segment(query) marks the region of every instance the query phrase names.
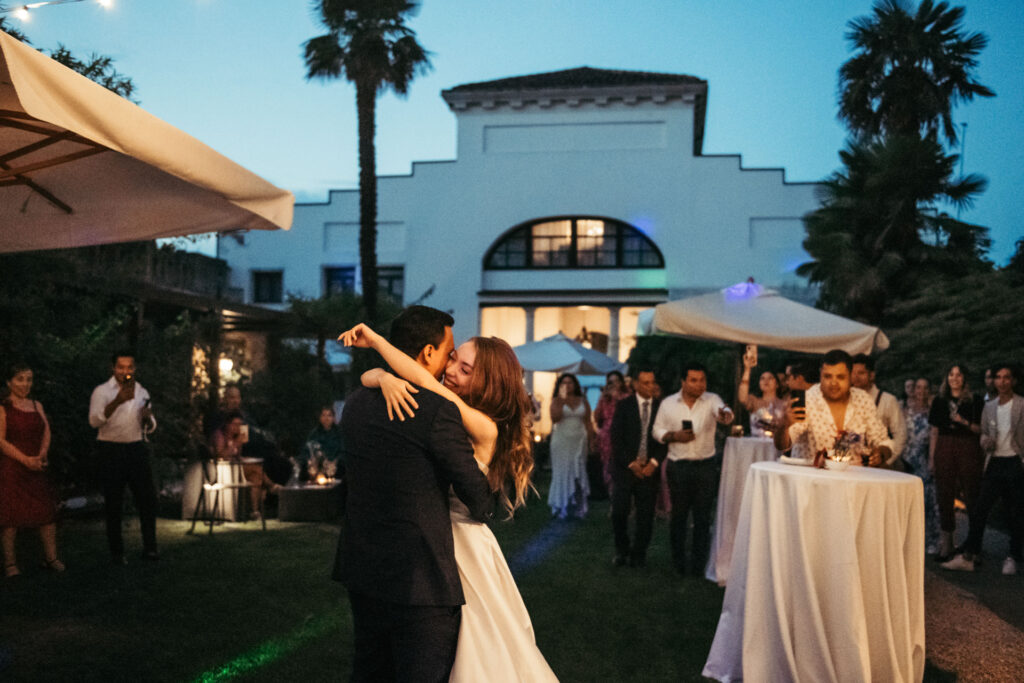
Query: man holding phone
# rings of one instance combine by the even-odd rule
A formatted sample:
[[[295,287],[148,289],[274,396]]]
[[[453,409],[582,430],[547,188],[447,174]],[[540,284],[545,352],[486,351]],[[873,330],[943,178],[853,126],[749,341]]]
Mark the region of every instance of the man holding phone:
[[[841,432],[859,435],[865,448],[864,463],[854,462],[880,468],[892,457],[892,442],[884,425],[878,417],[873,402],[867,393],[852,386],[851,379],[853,358],[843,350],[832,350],[823,357],[820,368],[820,382],[806,391],[806,407],[798,407],[793,401],[786,417],[785,427],[774,434],[775,445],[781,452],[793,447],[794,457],[814,458],[818,452],[833,449],[837,438]]]
[[[157,499],[145,436],[156,428],[156,421],[151,411],[149,392],[135,380],[134,353],[127,351],[118,351],[112,355],[112,377],[94,389],[90,401],[89,424],[97,430],[99,470],[105,502],[106,530],[111,559],[115,565],[125,564],[122,530],[122,509],[125,484],[131,489],[139,514],[143,545],[143,559],[158,560],[155,528]]]
[[[659,407],[652,434],[657,441],[667,445],[667,475],[672,506],[670,532],[673,564],[680,574],[698,576],[703,574],[710,546],[710,529],[714,497],[717,491],[717,468],[713,459],[715,454],[715,429],[717,424],[731,424],[735,416],[718,395],[707,391],[707,371],[701,363],[688,363],[683,368],[681,391],[666,398]],[[694,529],[688,564],[685,547],[688,519],[692,510]]]

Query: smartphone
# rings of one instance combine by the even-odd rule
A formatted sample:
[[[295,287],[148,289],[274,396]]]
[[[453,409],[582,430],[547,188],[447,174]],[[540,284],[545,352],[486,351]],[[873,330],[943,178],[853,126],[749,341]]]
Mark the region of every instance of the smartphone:
[[[751,359],[751,366],[757,366],[758,362],[757,345],[749,344],[746,347],[746,351],[745,355]]]
[[[133,382],[134,378],[132,374],[126,374],[125,377],[125,384],[129,384]]]
[[[688,430],[692,431],[693,429],[693,422],[690,420],[682,420],[682,429],[684,430]]]
[[[790,391],[790,396],[793,400],[792,404],[793,408],[805,408],[805,391],[800,389],[794,389]]]

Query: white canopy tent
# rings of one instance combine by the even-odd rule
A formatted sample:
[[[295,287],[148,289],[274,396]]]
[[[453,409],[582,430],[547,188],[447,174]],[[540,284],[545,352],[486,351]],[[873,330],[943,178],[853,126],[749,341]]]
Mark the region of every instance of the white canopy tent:
[[[614,370],[625,371],[625,365],[596,350],[586,347],[561,333],[559,333],[541,340],[527,343],[513,348],[524,370],[578,374],[583,375],[603,375]]]
[[[241,229],[289,229],[295,198],[181,131],[126,100],[0,31],[0,252],[71,247]]]
[[[856,322],[782,297],[778,292],[750,283],[743,283],[722,290],[661,304],[642,313],[638,323],[638,335],[665,334],[701,339],[743,343],[799,352],[821,354],[833,349],[841,349],[853,354],[879,352],[889,347],[889,340],[879,328]]]

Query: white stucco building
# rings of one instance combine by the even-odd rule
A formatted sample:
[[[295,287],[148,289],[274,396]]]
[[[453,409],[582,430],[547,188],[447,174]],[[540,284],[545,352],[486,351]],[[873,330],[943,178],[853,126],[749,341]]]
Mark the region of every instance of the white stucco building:
[[[806,283],[792,271],[807,258],[800,245],[804,235],[800,217],[817,207],[814,183],[786,183],[784,169],[743,169],[739,155],[702,155],[708,83],[692,76],[583,68],[462,85],[441,93],[457,119],[457,159],[413,164],[411,175],[380,177],[378,254],[383,287],[411,303],[432,287],[434,293],[422,302],[454,313],[457,340],[475,334],[497,334],[515,345],[561,331],[570,336],[586,335],[595,347],[624,359],[633,345],[638,311],[665,300],[753,279],[799,296]],[[311,297],[358,285],[358,190],[331,191],[325,204],[297,204],[291,232],[250,232],[241,239],[220,237],[219,254],[231,267],[232,286],[243,289],[245,302],[275,306],[288,293]]]

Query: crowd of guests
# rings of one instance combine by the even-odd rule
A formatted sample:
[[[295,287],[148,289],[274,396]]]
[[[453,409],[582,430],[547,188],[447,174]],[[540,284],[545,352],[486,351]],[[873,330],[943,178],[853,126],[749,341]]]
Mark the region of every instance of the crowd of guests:
[[[88,422],[96,431],[95,468],[103,498],[107,546],[113,565],[127,565],[123,533],[124,489],[130,490],[138,516],[142,542],[142,560],[159,561],[156,527],[158,501],[147,440],[157,427],[149,392],[137,379],[134,353],[123,349],[112,353],[109,378],[93,390],[88,407]],[[42,569],[61,573],[67,568],[58,556],[57,538],[58,492],[49,471],[50,425],[41,402],[31,396],[34,378],[31,366],[18,361],[7,368],[5,397],[0,404],[0,530],[5,578],[21,576],[17,555],[17,533],[25,528],[37,530],[43,549]],[[273,468],[280,449],[260,434],[242,408],[241,389],[235,385],[226,386],[218,410],[205,419],[207,457],[239,463],[249,488],[251,517],[259,516],[266,495],[276,493],[290,477],[302,482],[308,478],[310,460],[316,458],[318,466],[327,466],[339,478],[344,474],[341,462],[342,440],[332,405],[322,408],[304,446],[292,463]]]
[[[972,392],[964,364],[950,366],[936,391],[927,377],[907,378],[901,399],[877,387],[874,359],[833,351],[819,361],[794,361],[780,373],[757,368],[756,353],[746,353],[735,399],[750,414],[749,435],[772,438],[780,453],[810,460],[832,447],[838,430],[863,435],[863,465],[896,469],[923,480],[927,552],[949,570],[973,571],[981,561],[981,543],[990,514],[1001,499],[1011,543],[1001,571],[1016,574],[1024,538],[1024,399],[1015,393],[1018,371],[1009,363],[987,368],[983,395]],[[586,517],[593,484],[610,496],[615,565],[644,566],[656,515],[668,516],[672,563],[680,574],[701,575],[707,559],[719,467],[716,427],[733,423],[735,416],[719,395],[707,390],[707,369],[696,363],[683,367],[678,391],[664,398],[653,368],[635,368],[628,378],[617,372],[609,373],[596,406],[592,409],[576,376],[559,375],[549,409],[551,478],[547,502],[554,517]],[[158,560],[155,526],[157,499],[146,441],[157,425],[147,390],[137,381],[134,354],[120,350],[111,357],[111,377],[92,392],[88,420],[97,431],[97,467],[104,500],[107,546],[113,563],[126,564],[122,531],[124,489],[130,489],[139,518],[144,560]],[[57,493],[46,470],[51,431],[42,404],[31,396],[33,369],[18,362],[6,372],[7,396],[0,406],[0,523],[5,577],[19,576],[16,547],[18,529],[36,529],[42,544],[44,569],[59,572],[65,569],[57,550]],[[229,384],[217,412],[206,418],[209,456],[239,462],[250,485],[249,509],[255,516],[288,479],[308,479],[314,465],[329,464],[342,477],[342,439],[333,406],[323,406],[304,446],[284,472],[274,472],[251,435],[259,433],[242,407],[241,388]],[[958,501],[970,519],[968,536],[958,548],[954,540]],[[597,464],[597,481],[588,477],[588,460]]]
[[[757,368],[756,352],[745,354],[736,400],[750,416],[748,435],[772,438],[779,452],[793,458],[816,460],[834,451],[838,434],[857,434],[856,465],[887,468],[920,477],[924,491],[926,550],[946,569],[972,571],[980,562],[982,537],[990,515],[1001,499],[1011,542],[1001,568],[1006,575],[1017,573],[1024,537],[1024,399],[1015,393],[1017,370],[1010,364],[999,364],[986,369],[984,394],[974,394],[968,382],[969,370],[960,363],[949,367],[936,391],[928,377],[907,378],[901,397],[878,387],[874,358],[834,350],[819,360],[795,360],[780,373]],[[664,398],[652,368],[634,368],[629,377],[610,372],[596,406],[592,411],[574,375],[560,375],[550,407],[552,484],[547,501],[554,517],[585,516],[593,479],[588,484],[586,458],[599,461],[600,484],[610,494],[615,566],[645,566],[654,520],[660,509],[668,513],[672,564],[680,574],[702,575],[707,558],[719,466],[715,437],[717,425],[730,425],[736,417],[718,395],[707,390],[707,370],[694,363],[683,368],[679,391]],[[959,548],[954,540],[958,504],[969,517],[969,533]]]

